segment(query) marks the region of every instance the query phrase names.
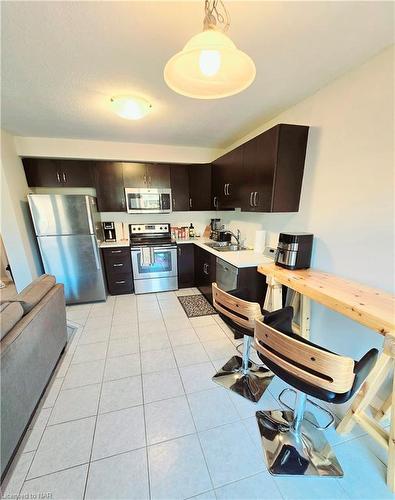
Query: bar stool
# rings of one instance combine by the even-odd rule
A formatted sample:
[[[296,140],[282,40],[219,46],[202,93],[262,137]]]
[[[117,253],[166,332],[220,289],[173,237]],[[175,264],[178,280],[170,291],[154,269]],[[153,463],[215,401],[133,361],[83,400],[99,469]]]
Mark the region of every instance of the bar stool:
[[[374,365],[378,353],[377,349],[371,349],[358,362],[348,357],[338,355],[292,333],[292,325],[293,310],[291,306],[276,312],[278,316],[256,321],[254,344],[260,358],[276,375],[296,390],[295,410],[289,411],[276,410],[255,412],[261,436],[262,445],[269,471],[275,475],[343,476],[343,471],[322,431],[332,423],[321,428],[312,414],[305,411],[308,395],[329,403],[340,404],[349,400],[358,389]]]
[[[266,367],[256,364],[250,360],[250,351],[254,333],[255,319],[261,319],[263,316],[261,308],[258,303],[249,302],[224,291],[218,288],[217,283],[212,283],[213,299],[213,303],[220,316],[234,332],[237,339],[243,337],[243,350],[242,357],[235,355],[213,376],[212,380],[222,386],[235,392],[241,396],[254,402],[260,401],[259,400],[274,376]]]

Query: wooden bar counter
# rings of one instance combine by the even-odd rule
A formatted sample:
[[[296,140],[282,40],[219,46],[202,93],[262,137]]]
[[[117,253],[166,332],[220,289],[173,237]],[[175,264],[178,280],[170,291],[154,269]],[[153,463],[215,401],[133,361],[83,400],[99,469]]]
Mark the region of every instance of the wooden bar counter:
[[[337,428],[338,433],[347,433],[357,423],[388,451],[387,484],[391,490],[395,492],[395,378],[392,392],[380,409],[376,410],[375,419],[367,415],[366,411],[383,383],[390,373],[394,374],[395,362],[395,296],[325,272],[310,269],[292,271],[277,266],[273,263],[266,263],[258,266],[258,272],[266,276],[268,288],[264,307],[269,310],[282,308],[282,284],[296,292],[293,305],[295,305],[300,319],[295,328],[302,336],[308,337],[310,329],[310,299],[347,317],[375,331],[384,337],[383,350],[371,372],[360,389],[347,413]],[[390,415],[390,432],[386,431],[379,423],[382,418]]]

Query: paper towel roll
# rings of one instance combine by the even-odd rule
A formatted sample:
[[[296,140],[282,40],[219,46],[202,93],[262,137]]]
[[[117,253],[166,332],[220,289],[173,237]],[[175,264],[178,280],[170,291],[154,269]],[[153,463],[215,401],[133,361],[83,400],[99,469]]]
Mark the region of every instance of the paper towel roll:
[[[255,232],[255,237],[254,252],[259,253],[263,253],[264,250],[266,245],[266,231],[264,230],[259,230]]]

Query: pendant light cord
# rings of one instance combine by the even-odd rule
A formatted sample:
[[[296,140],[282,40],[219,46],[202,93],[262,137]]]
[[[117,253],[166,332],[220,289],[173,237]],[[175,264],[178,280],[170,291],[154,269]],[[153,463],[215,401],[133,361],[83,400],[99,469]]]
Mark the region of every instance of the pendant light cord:
[[[228,31],[230,24],[230,16],[222,0],[205,0],[205,11],[204,26],[204,30],[211,29],[219,29],[224,32]]]

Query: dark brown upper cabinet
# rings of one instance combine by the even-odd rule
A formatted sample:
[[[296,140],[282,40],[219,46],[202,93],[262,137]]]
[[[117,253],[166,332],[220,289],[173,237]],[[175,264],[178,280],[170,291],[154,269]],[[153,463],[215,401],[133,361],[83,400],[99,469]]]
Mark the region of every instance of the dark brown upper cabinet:
[[[188,171],[189,167],[186,165],[172,165],[170,168],[170,175],[172,194],[172,211],[189,211],[189,175]]]
[[[94,168],[96,193],[98,209],[101,212],[126,212],[126,205],[123,174],[123,162],[112,162],[100,161],[102,162],[97,162]]]
[[[212,196],[211,192],[212,172],[212,168],[211,164],[201,164],[199,165],[190,165],[188,170],[189,172],[189,206],[191,211],[203,211],[212,209]]]
[[[297,125],[280,124],[252,139],[243,145],[244,149],[243,169],[244,181],[241,193],[242,200],[240,205],[243,211],[270,212],[298,212],[299,206],[309,127]]]
[[[213,207],[219,209],[226,209],[240,207],[242,198],[241,194],[243,187],[244,180],[243,169],[243,156],[244,150],[242,145],[238,147],[222,156],[213,162]]]
[[[170,188],[170,169],[169,165],[156,164],[134,163],[125,162],[123,165],[124,187],[129,188]]]
[[[93,187],[94,183],[92,169],[94,162],[81,160],[66,160],[37,158],[25,158],[22,160],[28,185],[32,187]]]

